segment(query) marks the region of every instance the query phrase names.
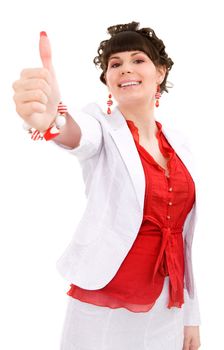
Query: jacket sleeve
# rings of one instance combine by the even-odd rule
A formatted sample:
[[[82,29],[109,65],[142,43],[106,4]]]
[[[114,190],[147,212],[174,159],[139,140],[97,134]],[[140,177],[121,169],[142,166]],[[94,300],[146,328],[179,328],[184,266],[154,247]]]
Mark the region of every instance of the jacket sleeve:
[[[72,149],[68,147],[53,140],[54,144],[64,149],[71,154],[77,156],[78,160],[82,161],[93,156],[100,150],[102,143],[102,130],[101,125],[98,120],[89,114],[85,112],[81,111],[76,114],[74,118],[75,121],[79,126],[81,130],[81,137],[80,142],[78,146]]]
[[[197,326],[201,325],[201,320],[199,303],[198,298],[196,285],[194,279],[194,297],[193,299],[189,297],[189,295],[187,289],[184,289],[184,297],[185,301],[184,306],[184,326]]]
[[[194,277],[194,298],[190,298],[189,294],[186,288],[184,288],[184,325],[187,326],[197,326],[201,325],[200,305],[199,302],[196,283]],[[197,169],[194,155],[192,151],[192,142],[190,138],[185,134],[183,133],[182,138],[183,136],[185,146],[189,153],[193,164],[194,177],[197,181],[196,184],[198,181],[198,171]]]

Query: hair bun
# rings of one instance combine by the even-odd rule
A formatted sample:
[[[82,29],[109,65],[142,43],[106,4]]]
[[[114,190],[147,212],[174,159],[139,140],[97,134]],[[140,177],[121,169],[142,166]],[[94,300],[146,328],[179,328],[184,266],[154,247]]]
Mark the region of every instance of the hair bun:
[[[107,29],[108,35],[109,33],[112,37],[113,36],[120,32],[127,31],[137,31],[139,27],[140,22],[136,22],[132,21],[131,23],[124,24],[120,24],[108,27]]]

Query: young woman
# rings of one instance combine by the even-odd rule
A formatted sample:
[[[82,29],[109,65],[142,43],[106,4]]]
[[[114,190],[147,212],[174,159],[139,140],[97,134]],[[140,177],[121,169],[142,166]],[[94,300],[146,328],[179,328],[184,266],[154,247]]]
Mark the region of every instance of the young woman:
[[[52,63],[50,44],[45,31],[40,34],[40,54],[44,68],[24,69],[19,79],[12,84],[15,91],[14,98],[18,114],[28,123],[32,135],[48,135],[56,128],[56,138],[49,137],[59,146],[76,155],[81,165],[86,186],[87,205],[84,214],[77,227],[74,237],[57,264],[59,271],[70,283],[68,306],[62,336],[61,349],[66,350],[132,350],[197,350],[200,345],[199,326],[201,322],[196,287],[193,274],[191,250],[196,218],[196,188],[191,155],[182,135],[163,126],[154,116],[154,108],[159,106],[159,99],[162,93],[167,90],[167,78],[173,62],[167,55],[163,41],[159,39],[151,28],[139,28],[139,23],[134,22],[107,28],[110,38],[101,42],[93,62],[103,70],[100,79],[108,89],[109,97],[106,113],[95,103],[87,105],[81,112],[73,116],[64,111],[67,123],[58,125],[56,117],[61,96]],[[112,98],[118,103],[111,111]]]

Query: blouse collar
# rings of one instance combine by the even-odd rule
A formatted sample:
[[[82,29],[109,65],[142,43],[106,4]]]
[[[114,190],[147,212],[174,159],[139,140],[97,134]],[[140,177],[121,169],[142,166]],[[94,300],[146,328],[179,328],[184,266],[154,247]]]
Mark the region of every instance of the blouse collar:
[[[139,134],[138,129],[134,122],[131,120],[126,120],[128,126],[130,130],[131,131],[134,138],[138,143],[139,141]],[[156,135],[157,139],[158,138],[161,136],[162,130],[162,124],[160,122],[156,121],[155,120],[158,129]]]

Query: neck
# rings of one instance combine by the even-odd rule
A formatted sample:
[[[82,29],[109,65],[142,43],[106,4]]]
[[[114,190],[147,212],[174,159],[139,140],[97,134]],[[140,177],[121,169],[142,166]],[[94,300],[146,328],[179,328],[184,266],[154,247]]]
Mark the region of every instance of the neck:
[[[137,127],[142,138],[147,139],[151,139],[156,136],[157,131],[158,129],[155,121],[154,112],[154,105],[149,106],[149,105],[134,106],[132,105],[125,106],[123,105],[119,105],[118,107],[120,111],[126,120],[130,120],[133,121],[136,126]]]

